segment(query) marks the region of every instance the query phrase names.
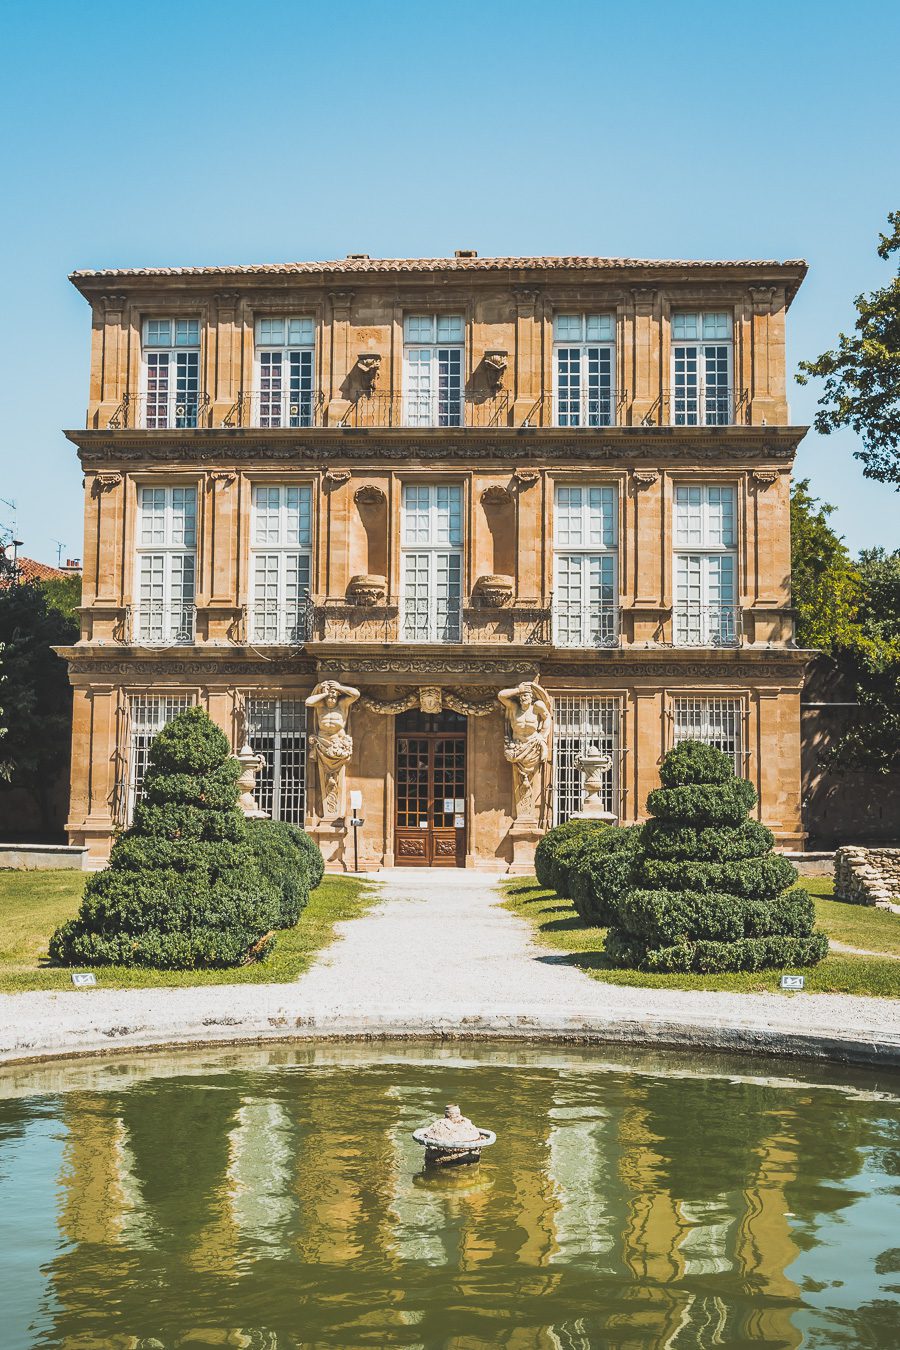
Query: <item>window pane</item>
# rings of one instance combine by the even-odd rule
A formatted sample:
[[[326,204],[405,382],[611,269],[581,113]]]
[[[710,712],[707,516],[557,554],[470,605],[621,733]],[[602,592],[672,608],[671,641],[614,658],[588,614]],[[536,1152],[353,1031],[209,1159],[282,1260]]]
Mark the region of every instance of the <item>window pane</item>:
[[[462,343],[464,339],[464,320],[462,315],[437,315],[436,338],[437,342],[449,342]]]
[[[405,341],[409,343],[426,343],[434,341],[434,319],[432,315],[407,315],[404,320],[404,333]]]
[[[588,315],[586,319],[585,337],[588,341],[595,340],[612,341],[614,337],[614,316],[608,315]]]
[[[262,318],[258,320],[257,338],[259,345],[270,346],[284,346],[284,320],[280,318],[269,318]]]
[[[167,319],[160,320],[148,320],[146,326],[146,346],[171,346],[171,321]]]
[[[579,314],[560,314],[554,316],[554,339],[560,341],[566,341],[581,342],[583,335],[583,316]]]
[[[175,346],[199,346],[199,320],[184,320],[180,319],[175,321]]]
[[[696,339],[700,337],[699,314],[692,312],[677,311],[672,314],[672,333],[674,339]]]
[[[703,313],[702,318],[702,339],[727,339],[731,337],[732,331],[732,316],[726,312],[717,312],[713,313]]]
[[[297,318],[288,320],[288,345],[314,345],[314,322],[312,318]]]

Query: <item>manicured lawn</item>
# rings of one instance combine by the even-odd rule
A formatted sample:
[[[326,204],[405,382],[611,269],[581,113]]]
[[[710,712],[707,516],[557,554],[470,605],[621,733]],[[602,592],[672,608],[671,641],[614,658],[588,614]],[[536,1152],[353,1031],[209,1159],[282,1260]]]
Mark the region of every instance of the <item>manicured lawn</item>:
[[[361,914],[377,899],[377,889],[355,878],[327,874],[314,892],[296,927],[278,933],[276,949],[267,961],[224,971],[158,972],[117,967],[95,967],[98,986],[109,988],[140,987],[179,987],[219,984],[291,982],[307,969],[316,953],[333,941],[335,923]],[[48,938],[61,921],[76,914],[86,879],[83,873],[0,871],[0,992],[72,989],[70,969],[50,966],[47,955]]]
[[[713,975],[651,974],[611,967],[603,952],[606,930],[584,926],[569,901],[559,898],[554,891],[541,889],[534,877],[520,877],[504,882],[507,908],[532,922],[538,941],[569,956],[571,964],[597,979],[612,984],[657,988],[757,992],[779,990],[780,971]],[[814,897],[818,924],[831,938],[866,950],[895,954],[900,953],[900,918],[890,913],[829,900],[833,885],[829,878],[803,878],[802,883]],[[833,953],[817,966],[803,970],[809,992],[836,992],[900,998],[900,961],[882,957],[867,957]]]

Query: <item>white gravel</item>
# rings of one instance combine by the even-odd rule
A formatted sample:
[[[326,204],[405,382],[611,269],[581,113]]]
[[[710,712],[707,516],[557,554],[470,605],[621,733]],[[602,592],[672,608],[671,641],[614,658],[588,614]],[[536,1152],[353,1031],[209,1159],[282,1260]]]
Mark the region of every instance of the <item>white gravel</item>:
[[[818,994],[743,994],[657,990],[602,984],[567,963],[565,955],[534,944],[529,923],[503,909],[496,876],[466,871],[397,870],[377,874],[382,899],[368,914],[338,926],[339,938],[295,984],[108,991],[98,988],[62,993],[39,992],[0,996],[0,1061],[130,1047],[191,1042],[335,1035],[494,1035],[612,1040],[819,1055],[900,1065],[900,972],[897,1000]]]

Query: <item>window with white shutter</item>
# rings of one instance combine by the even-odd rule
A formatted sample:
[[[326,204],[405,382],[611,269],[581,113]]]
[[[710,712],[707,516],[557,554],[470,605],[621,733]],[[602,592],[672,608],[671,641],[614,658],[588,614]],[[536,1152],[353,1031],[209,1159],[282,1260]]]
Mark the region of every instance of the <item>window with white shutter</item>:
[[[672,370],[671,423],[677,426],[726,425],[734,422],[734,401],[732,383],[733,354],[732,317],[729,312],[675,312],[672,316]]]
[[[462,315],[421,314],[405,316],[404,324],[404,421],[408,427],[458,427],[463,425],[464,393],[464,319]]]
[[[560,484],[556,486],[554,508],[554,589],[553,602],[554,644],[563,647],[609,647],[618,644],[617,535],[617,493],[614,487]]]
[[[138,510],[136,564],[136,603],[134,608],[133,639],[148,644],[191,644],[194,639],[195,612],[196,524],[197,494],[195,487],[141,486],[138,490]]]
[[[405,484],[402,492],[401,569],[404,640],[416,642],[459,642],[461,637],[462,559],[462,488],[456,485]]]
[[[261,428],[300,428],[314,425],[315,402],[314,395],[314,351],[315,327],[313,318],[273,318],[259,318],[256,323],[256,370],[257,388],[254,423]]]
[[[198,424],[200,397],[200,323],[198,319],[145,319],[143,327],[142,397],[144,405],[143,426],[147,429],[172,429],[195,428]]]
[[[252,642],[278,644],[301,643],[308,639],[312,559],[312,497],[309,485],[257,485],[252,490],[250,570],[250,625]]]
[[[675,490],[674,561],[674,643],[679,646],[736,646],[740,639],[740,613],[738,601],[736,534],[736,494],[734,486],[700,485],[678,485]]]
[[[555,425],[562,427],[597,427],[614,425],[615,419],[615,317],[610,314],[561,314],[554,317],[554,386]]]

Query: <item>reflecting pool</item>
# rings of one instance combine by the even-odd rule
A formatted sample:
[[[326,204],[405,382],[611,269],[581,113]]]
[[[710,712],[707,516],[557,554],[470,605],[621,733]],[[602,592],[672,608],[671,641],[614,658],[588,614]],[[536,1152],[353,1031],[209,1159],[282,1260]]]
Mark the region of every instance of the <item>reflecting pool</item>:
[[[0,1339],[3,1348],[169,1350],[175,1347],[433,1347],[579,1350],[583,1347],[897,1347],[900,1343],[900,1120],[896,1076],[835,1068],[624,1050],[410,1045],[257,1047],[9,1069],[0,1073]],[[438,1115],[449,1100],[499,1136],[479,1166],[424,1174],[422,1154],[409,1132]]]

